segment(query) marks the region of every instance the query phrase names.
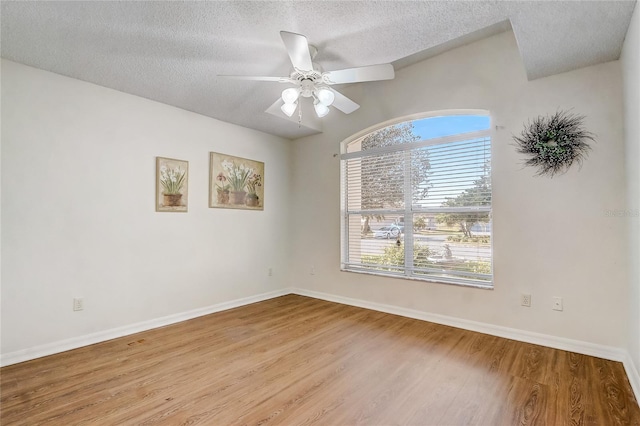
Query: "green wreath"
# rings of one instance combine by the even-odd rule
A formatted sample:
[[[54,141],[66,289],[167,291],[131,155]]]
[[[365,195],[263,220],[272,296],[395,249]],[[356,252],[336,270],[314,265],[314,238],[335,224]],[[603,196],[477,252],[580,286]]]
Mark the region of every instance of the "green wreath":
[[[520,137],[513,137],[517,145],[517,152],[529,156],[525,163],[526,166],[533,166],[539,169],[536,175],[548,175],[552,177],[557,174],[565,173],[575,161],[581,166],[591,148],[587,141],[590,140],[595,142],[594,135],[582,128],[584,116],[572,114],[560,111],[551,116],[537,118],[527,124]]]

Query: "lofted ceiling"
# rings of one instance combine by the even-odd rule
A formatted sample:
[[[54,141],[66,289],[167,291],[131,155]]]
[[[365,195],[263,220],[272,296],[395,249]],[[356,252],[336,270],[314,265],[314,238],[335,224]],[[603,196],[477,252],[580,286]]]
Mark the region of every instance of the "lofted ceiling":
[[[315,59],[326,71],[391,62],[396,70],[443,51],[509,28],[513,29],[529,80],[618,59],[636,1],[274,1],[150,2],[117,1],[21,2],[1,1],[1,52],[3,58],[171,105],[221,120],[292,139],[319,132],[318,125],[301,125],[283,115],[265,113],[286,86],[281,83],[222,79],[219,74],[274,76],[289,76],[291,65],[279,33],[283,30],[304,34],[319,51]],[[321,122],[330,125],[332,115],[342,113],[333,109]]]

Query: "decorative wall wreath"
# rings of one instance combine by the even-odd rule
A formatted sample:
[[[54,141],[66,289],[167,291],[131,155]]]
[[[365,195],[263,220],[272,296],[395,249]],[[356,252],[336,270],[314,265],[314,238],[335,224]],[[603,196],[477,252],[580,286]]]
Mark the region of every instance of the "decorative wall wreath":
[[[565,111],[558,111],[554,115],[545,117],[540,116],[527,124],[520,136],[513,137],[517,145],[517,151],[528,156],[525,165],[537,167],[539,169],[536,175],[548,175],[552,177],[558,173],[562,174],[566,172],[575,161],[581,166],[591,148],[588,143],[589,139],[595,143],[594,135],[582,128],[584,116],[569,113]]]

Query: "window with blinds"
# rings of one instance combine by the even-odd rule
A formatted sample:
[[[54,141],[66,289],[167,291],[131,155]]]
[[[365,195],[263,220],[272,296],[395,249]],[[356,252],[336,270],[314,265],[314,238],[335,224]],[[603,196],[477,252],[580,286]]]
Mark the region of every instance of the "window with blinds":
[[[342,270],[492,288],[491,156],[490,116],[476,113],[430,117],[391,125],[343,143],[341,159],[342,203]]]

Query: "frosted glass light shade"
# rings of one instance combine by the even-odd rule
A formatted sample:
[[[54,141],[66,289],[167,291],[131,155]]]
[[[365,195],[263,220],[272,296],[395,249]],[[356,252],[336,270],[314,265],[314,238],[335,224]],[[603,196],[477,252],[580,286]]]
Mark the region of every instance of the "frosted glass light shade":
[[[285,89],[282,93],[282,99],[285,103],[286,104],[293,104],[298,98],[300,93],[298,89],[294,88],[287,88],[289,89]]]
[[[316,113],[319,118],[321,118],[325,116],[329,113],[329,108],[323,104],[319,102],[315,102],[317,103],[314,103],[314,108]]]
[[[330,90],[326,88],[322,88],[317,91],[316,95],[319,102],[323,105],[327,107],[331,105],[334,102],[335,98],[335,94]]]
[[[284,103],[281,107],[281,109],[287,116],[291,117],[295,111],[297,107],[297,102],[294,101],[294,103]]]

